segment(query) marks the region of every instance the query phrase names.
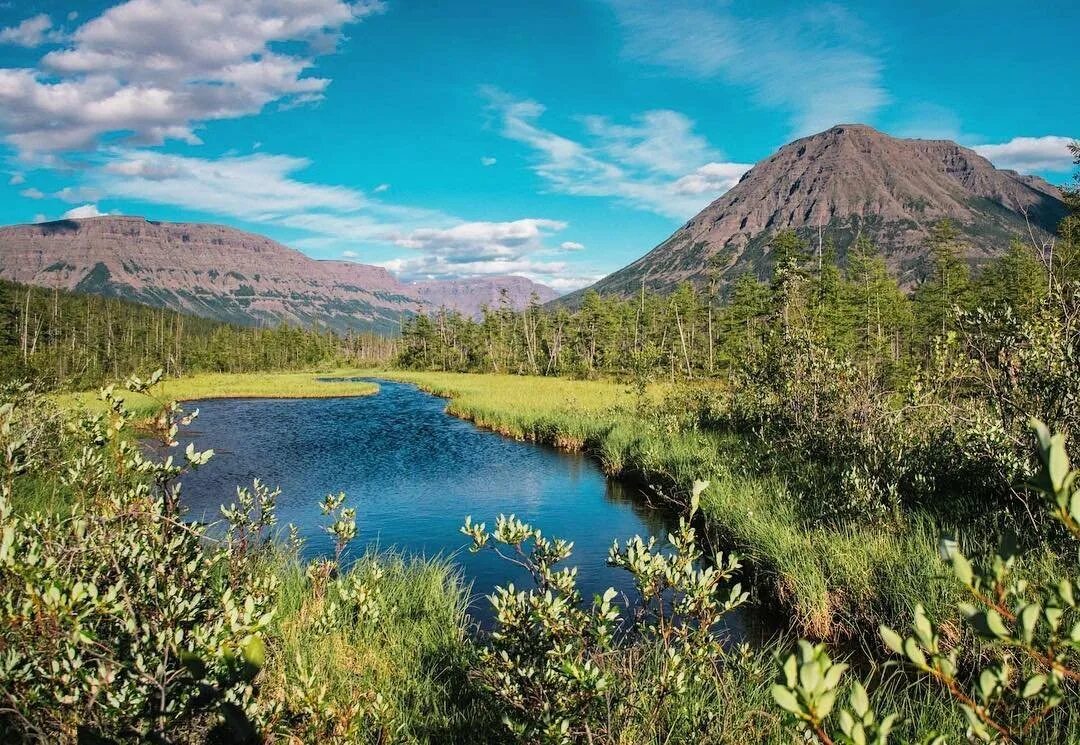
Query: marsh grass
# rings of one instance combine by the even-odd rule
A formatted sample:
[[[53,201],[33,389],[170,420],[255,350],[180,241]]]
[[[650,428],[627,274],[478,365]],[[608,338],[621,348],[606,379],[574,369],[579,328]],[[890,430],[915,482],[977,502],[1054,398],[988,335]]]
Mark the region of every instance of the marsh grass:
[[[156,413],[162,402],[171,400],[184,401],[217,398],[326,398],[331,397],[373,395],[379,388],[373,383],[356,380],[354,370],[329,370],[325,371],[259,373],[202,373],[176,378],[167,378],[153,388],[150,395],[125,393],[127,407],[139,416],[148,417]],[[60,407],[72,409],[84,408],[91,411],[103,410],[97,392],[75,392],[56,395],[55,399]]]
[[[367,692],[379,692],[390,706],[390,730],[401,740],[411,742],[469,742],[469,730],[481,731],[486,715],[474,696],[467,677],[470,629],[466,609],[469,591],[455,565],[448,559],[413,558],[385,551],[361,557],[349,570],[367,578],[375,561],[384,569],[379,584],[383,615],[375,625],[360,622],[327,632],[316,631],[314,622],[325,599],[313,591],[303,563],[282,551],[267,557],[280,580],[276,618],[268,640],[269,657],[263,675],[263,695],[283,702],[293,695],[291,687],[303,672],[327,687],[327,700],[341,712]]]

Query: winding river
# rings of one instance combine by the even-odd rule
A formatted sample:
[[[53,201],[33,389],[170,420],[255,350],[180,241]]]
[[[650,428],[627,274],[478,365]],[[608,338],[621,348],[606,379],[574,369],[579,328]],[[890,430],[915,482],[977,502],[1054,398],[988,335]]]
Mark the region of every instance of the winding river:
[[[585,456],[509,439],[445,414],[445,401],[406,384],[380,381],[380,392],[374,396],[320,399],[225,399],[190,402],[185,408],[201,412],[184,437],[201,449],[213,447],[215,458],[183,479],[183,500],[191,519],[217,520],[221,503],[234,500],[236,485],[251,484],[254,477],[281,489],[277,510],[279,525],[296,524],[311,556],[329,552],[332,547],[318,503],[329,492],[346,491],[348,505],[356,507],[360,534],[354,549],[393,548],[412,555],[452,555],[474,592],[470,613],[484,625],[491,623],[487,595],[496,584],[512,581],[520,587],[528,585],[523,571],[487,551],[475,555],[465,550],[470,541],[458,531],[466,514],[493,527],[495,515],[513,513],[541,528],[546,535],[574,541],[572,564],[579,568],[579,585],[586,599],[610,586],[630,594],[629,574],[604,564],[612,541],[637,535],[667,536],[672,516],[649,506],[632,488],[609,479]]]

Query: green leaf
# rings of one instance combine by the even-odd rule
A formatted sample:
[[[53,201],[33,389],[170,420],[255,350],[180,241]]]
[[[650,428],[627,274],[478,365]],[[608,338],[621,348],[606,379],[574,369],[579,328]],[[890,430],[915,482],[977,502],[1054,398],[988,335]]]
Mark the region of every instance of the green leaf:
[[[803,711],[796,697],[790,690],[778,684],[772,686],[771,692],[774,700],[781,708],[795,715],[802,715]]]
[[[966,586],[971,586],[973,579],[973,570],[969,561],[958,551],[952,553],[952,563],[954,572],[960,582]]]
[[[261,669],[265,663],[265,644],[262,638],[256,635],[251,635],[244,644],[241,651],[244,659],[248,664]]]
[[[921,669],[928,669],[927,661],[923,652],[918,646],[914,639],[909,638],[904,641],[903,647],[903,651],[915,666]]]
[[[886,646],[896,654],[904,654],[903,644],[903,640],[899,634],[884,624],[879,627],[879,632]]]
[[[852,686],[850,701],[853,710],[860,718],[866,715],[869,708],[869,701],[865,689],[859,681],[855,681]]]
[[[1043,688],[1047,681],[1045,674],[1037,674],[1028,680],[1023,688],[1022,695],[1023,698],[1030,698],[1038,694]]]

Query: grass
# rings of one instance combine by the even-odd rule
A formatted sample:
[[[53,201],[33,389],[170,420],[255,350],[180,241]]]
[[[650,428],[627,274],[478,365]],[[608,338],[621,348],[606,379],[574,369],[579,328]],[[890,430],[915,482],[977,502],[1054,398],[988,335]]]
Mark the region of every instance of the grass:
[[[175,400],[184,401],[217,398],[317,398],[370,395],[375,394],[379,388],[375,384],[349,379],[356,372],[349,370],[333,370],[320,372],[220,373],[201,373],[179,378],[167,378],[153,389],[153,396],[127,393],[126,402],[130,409],[138,414],[149,416],[155,412],[161,401]],[[96,411],[101,405],[96,392],[62,393],[55,398],[62,408],[85,408]],[[320,378],[334,378],[324,382]]]
[[[344,713],[367,692],[379,692],[389,709],[389,728],[395,731],[394,741],[421,742],[471,742],[468,731],[489,719],[478,704],[466,677],[469,663],[468,589],[462,582],[459,570],[447,559],[408,558],[385,552],[361,557],[350,570],[367,579],[376,561],[384,572],[378,584],[384,616],[376,623],[345,624],[328,632],[315,631],[313,621],[320,613],[325,599],[312,591],[303,564],[292,557],[275,556],[273,571],[280,578],[276,619],[267,641],[270,652],[264,672],[262,696],[284,702],[294,695],[292,687],[302,674],[310,676],[326,690],[325,701],[336,710]]]
[[[717,545],[729,547],[746,557],[756,573],[759,591],[789,614],[794,630],[812,638],[850,638],[864,633],[875,637],[879,622],[906,625],[916,598],[932,611],[952,607],[955,586],[936,555],[937,533],[929,517],[910,514],[902,528],[864,525],[840,530],[807,524],[798,514],[798,498],[780,478],[762,474],[751,461],[753,454],[736,438],[699,431],[685,431],[646,419],[633,409],[638,400],[628,386],[614,383],[519,376],[391,371],[377,373],[378,377],[414,383],[426,391],[449,398],[448,412],[505,435],[590,453],[610,475],[638,479],[684,495],[695,479],[708,479],[711,485],[702,497],[701,508]],[[663,397],[666,388],[656,385],[647,393],[652,401]]]

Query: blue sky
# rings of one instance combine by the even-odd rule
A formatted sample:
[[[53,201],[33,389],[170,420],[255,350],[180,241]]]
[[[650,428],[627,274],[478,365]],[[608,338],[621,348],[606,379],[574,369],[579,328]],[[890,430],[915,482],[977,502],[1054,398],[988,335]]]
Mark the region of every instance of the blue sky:
[[[902,136],[950,138],[976,148],[996,163],[1064,183],[1072,169],[1065,145],[1078,132],[1080,61],[1074,51],[1080,8],[1076,3],[916,2],[826,4],[595,0],[534,3],[306,0],[132,0],[128,2],[20,2],[0,3],[0,224],[119,212],[157,219],[221,222],[267,234],[318,258],[343,258],[386,266],[406,279],[516,273],[568,290],[583,285],[639,257],[734,183],[748,166],[794,138],[853,120]]]

